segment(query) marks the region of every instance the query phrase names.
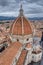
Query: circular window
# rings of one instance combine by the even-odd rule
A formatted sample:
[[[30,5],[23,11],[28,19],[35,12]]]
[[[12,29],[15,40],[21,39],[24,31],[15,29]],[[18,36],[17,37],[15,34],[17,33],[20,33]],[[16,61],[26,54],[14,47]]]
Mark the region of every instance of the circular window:
[[[16,40],[19,41],[19,39]]]
[[[27,42],[29,40],[27,37]]]

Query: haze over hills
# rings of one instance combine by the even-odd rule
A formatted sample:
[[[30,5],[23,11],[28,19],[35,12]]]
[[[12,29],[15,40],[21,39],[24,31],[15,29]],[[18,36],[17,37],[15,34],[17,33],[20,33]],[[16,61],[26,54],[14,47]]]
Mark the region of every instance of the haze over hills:
[[[7,20],[12,20],[16,19],[16,17],[12,17],[4,16],[0,16],[0,21]],[[43,17],[34,17],[32,18],[27,18],[30,20],[43,20]]]

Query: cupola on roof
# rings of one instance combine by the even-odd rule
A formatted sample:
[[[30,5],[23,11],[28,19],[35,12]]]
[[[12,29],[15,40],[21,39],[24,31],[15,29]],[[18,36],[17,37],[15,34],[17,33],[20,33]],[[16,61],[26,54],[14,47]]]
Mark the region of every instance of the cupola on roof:
[[[32,34],[32,29],[31,28],[30,21],[27,20],[23,13],[22,4],[19,11],[20,12],[19,15],[16,20],[15,19],[11,27],[10,32],[14,35],[27,35]]]

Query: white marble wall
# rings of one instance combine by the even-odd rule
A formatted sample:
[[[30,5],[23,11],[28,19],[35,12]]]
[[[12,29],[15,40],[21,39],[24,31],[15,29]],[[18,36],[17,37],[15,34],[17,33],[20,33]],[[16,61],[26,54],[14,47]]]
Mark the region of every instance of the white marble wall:
[[[38,54],[32,54],[32,60],[33,62],[37,62],[41,60],[42,56],[42,52]]]
[[[28,51],[27,56],[25,62],[25,64],[23,65],[29,65],[27,64],[31,63],[32,59],[32,51],[30,51],[32,50]]]
[[[25,48],[25,44],[27,43],[31,43],[32,45],[33,39],[31,36],[32,35],[28,35],[22,36],[12,35],[11,37],[10,35],[10,40],[11,38],[12,42],[16,42],[17,40],[18,39],[20,43],[22,43],[24,45],[21,50],[19,50],[16,56],[16,59],[14,59],[12,65],[16,65],[16,63],[20,55],[23,48]],[[31,50],[33,49],[28,50],[28,51],[26,59],[25,64],[26,65],[31,62],[32,58],[32,51]],[[28,40],[27,41],[27,39],[28,39]]]
[[[10,35],[10,38],[12,42],[16,42],[17,40],[18,39],[20,43],[25,44],[30,42],[31,44],[33,41],[33,37],[32,39],[31,35],[27,35],[23,36],[12,35],[11,37]],[[28,40],[27,41],[27,39],[28,39]]]

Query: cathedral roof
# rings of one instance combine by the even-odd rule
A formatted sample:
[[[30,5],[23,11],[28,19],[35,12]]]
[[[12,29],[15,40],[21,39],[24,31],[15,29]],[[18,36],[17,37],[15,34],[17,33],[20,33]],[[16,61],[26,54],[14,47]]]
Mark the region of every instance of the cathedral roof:
[[[21,54],[16,65],[23,65],[24,64],[25,58],[27,54],[27,50],[22,50]]]
[[[11,27],[10,32],[14,35],[27,35],[32,34],[32,29],[31,28],[30,21],[27,20],[23,13],[23,10],[21,5],[20,12],[20,13],[16,20],[15,19]]]
[[[0,65],[11,65],[13,60],[16,56],[18,52],[22,46],[22,44],[18,42],[13,42],[15,43],[11,43],[13,44],[4,51],[2,52],[4,53],[0,54]]]

